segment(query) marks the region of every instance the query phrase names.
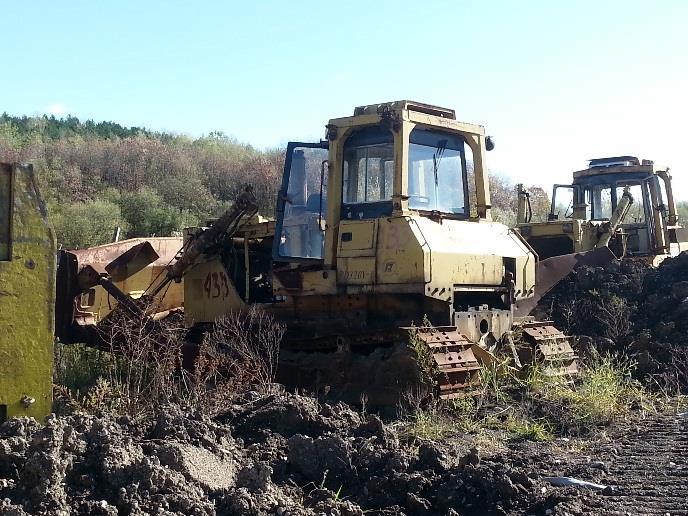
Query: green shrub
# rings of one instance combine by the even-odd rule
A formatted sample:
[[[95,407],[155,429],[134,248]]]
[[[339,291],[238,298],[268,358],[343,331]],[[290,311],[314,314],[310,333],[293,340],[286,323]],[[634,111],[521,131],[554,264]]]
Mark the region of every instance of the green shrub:
[[[535,401],[537,412],[565,433],[586,433],[600,427],[614,423],[625,417],[635,408],[654,411],[654,403],[641,384],[630,377],[635,364],[621,356],[598,356],[591,357],[574,384],[566,379],[547,377],[535,368],[531,374],[528,383],[531,399]]]
[[[423,408],[419,408],[412,413],[407,421],[403,423],[400,429],[399,434],[402,439],[412,442],[421,441],[436,441],[444,439],[448,437],[459,430],[453,419],[444,411],[436,405]]]
[[[127,237],[170,236],[172,232],[181,230],[186,225],[196,224],[196,219],[191,216],[188,211],[181,211],[165,203],[160,195],[147,186],[135,192],[127,193],[121,196],[120,203],[122,215],[126,219],[128,228]]]
[[[104,244],[112,241],[115,230],[118,226],[125,231],[127,227],[118,205],[104,199],[63,205],[53,202],[49,206],[51,222],[55,230],[57,241],[62,247],[70,249],[83,248]]]
[[[506,424],[506,429],[510,437],[517,440],[548,441],[553,438],[551,424],[546,420],[536,420],[532,421],[512,417],[507,419]]]

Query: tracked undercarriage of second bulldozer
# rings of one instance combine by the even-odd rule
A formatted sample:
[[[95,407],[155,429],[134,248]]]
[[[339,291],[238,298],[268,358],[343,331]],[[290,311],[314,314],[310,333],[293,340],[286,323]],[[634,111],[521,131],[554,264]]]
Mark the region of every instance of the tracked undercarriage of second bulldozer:
[[[536,254],[519,234],[492,220],[484,151],[493,146],[482,127],[457,121],[452,110],[406,101],[355,108],[354,116],[329,120],[325,142],[288,144],[283,178],[276,205],[276,222],[258,218],[250,191],[240,197],[232,211],[210,227],[187,230],[184,250],[177,262],[168,268],[167,281],[184,282],[184,322],[193,334],[211,327],[218,318],[257,304],[288,327],[280,354],[279,380],[291,386],[327,393],[332,397],[357,402],[363,395],[371,405],[395,405],[406,390],[424,387],[442,397],[453,397],[480,379],[480,369],[503,355],[520,367],[539,360],[551,374],[576,374],[576,357],[568,339],[548,323],[532,321],[527,316],[536,298],[544,293],[536,277]],[[561,263],[542,267],[550,286],[586,259],[571,255]]]

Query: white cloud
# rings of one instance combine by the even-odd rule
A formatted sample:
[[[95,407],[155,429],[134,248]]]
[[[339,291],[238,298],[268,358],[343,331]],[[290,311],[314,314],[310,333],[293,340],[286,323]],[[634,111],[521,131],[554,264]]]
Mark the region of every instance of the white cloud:
[[[60,102],[51,105],[46,109],[47,113],[53,115],[57,116],[61,116],[65,114],[66,112],[66,108],[64,104]]]

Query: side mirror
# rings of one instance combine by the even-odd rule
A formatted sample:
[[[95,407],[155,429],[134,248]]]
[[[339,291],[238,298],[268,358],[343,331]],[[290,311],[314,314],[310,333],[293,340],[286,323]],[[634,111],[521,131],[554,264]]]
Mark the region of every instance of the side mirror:
[[[487,151],[491,151],[495,148],[495,144],[493,139],[491,136],[487,136],[486,139],[485,143],[486,149]]]

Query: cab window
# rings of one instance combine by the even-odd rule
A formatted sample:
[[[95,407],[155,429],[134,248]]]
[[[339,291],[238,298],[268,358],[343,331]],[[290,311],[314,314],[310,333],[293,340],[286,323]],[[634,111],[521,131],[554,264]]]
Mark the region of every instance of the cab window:
[[[277,207],[279,238],[277,248],[277,258],[318,259],[323,258],[324,234],[326,220],[327,190],[325,169],[329,150],[314,145],[288,144],[288,160],[285,165],[288,181],[286,188],[282,193]]]
[[[348,138],[344,146],[342,204],[342,219],[363,219],[391,215],[395,165],[394,160],[393,135],[390,131],[376,126],[357,131]]]
[[[465,143],[461,136],[438,131],[415,128],[411,133],[409,149],[409,160],[408,167],[409,179],[408,183],[409,207],[417,210],[464,216],[468,215],[467,176],[467,161],[464,147]]]

